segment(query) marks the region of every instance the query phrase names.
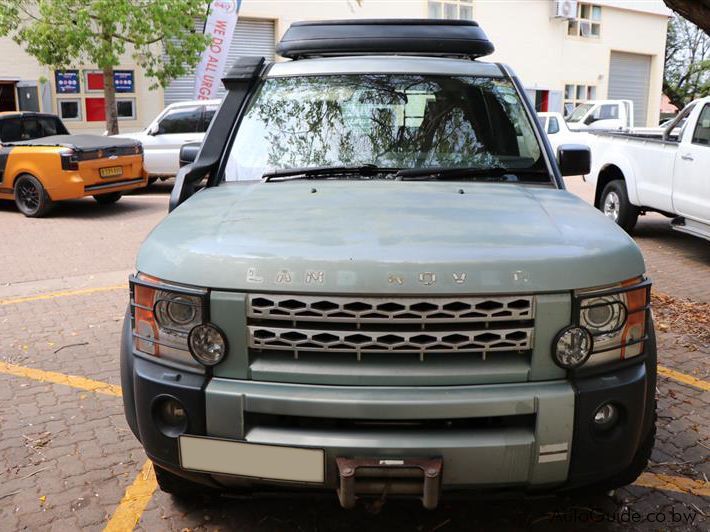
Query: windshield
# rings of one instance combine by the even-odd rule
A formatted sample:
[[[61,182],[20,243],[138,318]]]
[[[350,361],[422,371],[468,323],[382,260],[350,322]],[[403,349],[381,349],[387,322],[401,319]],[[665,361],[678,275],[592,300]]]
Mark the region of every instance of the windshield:
[[[516,171],[536,170],[535,181],[550,181],[536,136],[513,84],[504,79],[464,76],[381,74],[354,74],[273,78],[265,81],[256,94],[242,121],[228,156],[225,172],[225,181],[260,179],[265,173],[296,168],[372,166],[391,169],[436,168],[510,169]]]
[[[581,104],[575,108],[566,119],[567,122],[579,122],[595,104]]]

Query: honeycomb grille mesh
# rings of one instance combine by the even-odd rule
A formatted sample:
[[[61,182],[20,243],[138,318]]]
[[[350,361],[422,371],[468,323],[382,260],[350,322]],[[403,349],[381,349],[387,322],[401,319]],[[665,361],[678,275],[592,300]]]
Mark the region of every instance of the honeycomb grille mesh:
[[[385,298],[277,295],[254,294],[249,296],[247,308],[248,326],[248,344],[250,348],[265,351],[291,351],[297,358],[299,353],[310,352],[356,353],[359,359],[362,354],[384,353],[419,354],[422,361],[425,354],[447,353],[519,352],[532,349],[535,309],[533,296],[476,297],[466,298]]]
[[[260,319],[302,321],[321,321],[363,323],[376,323],[391,320],[400,323],[445,322],[479,322],[529,320],[534,319],[534,301],[532,296],[518,297],[514,296],[466,298],[364,298],[275,295],[250,295],[248,305],[248,317]]]

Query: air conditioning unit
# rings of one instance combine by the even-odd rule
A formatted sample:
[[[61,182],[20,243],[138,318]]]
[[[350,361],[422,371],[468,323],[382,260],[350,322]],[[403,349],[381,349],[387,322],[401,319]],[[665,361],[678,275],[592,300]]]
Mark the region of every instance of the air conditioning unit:
[[[573,19],[577,18],[577,0],[554,0],[554,9],[553,16],[554,18]]]

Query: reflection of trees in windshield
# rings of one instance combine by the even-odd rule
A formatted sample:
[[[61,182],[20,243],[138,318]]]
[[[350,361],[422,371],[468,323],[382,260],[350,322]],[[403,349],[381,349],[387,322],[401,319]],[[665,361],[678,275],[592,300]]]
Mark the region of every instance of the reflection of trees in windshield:
[[[368,164],[397,167],[451,166],[498,166],[501,156],[530,158],[533,163],[539,156],[539,149],[515,91],[505,80],[467,77],[368,74],[277,78],[266,81],[242,123],[234,147],[237,164],[251,166],[239,155],[260,152],[262,160],[246,156],[263,169]],[[532,138],[535,153],[521,153],[521,147],[529,146]]]

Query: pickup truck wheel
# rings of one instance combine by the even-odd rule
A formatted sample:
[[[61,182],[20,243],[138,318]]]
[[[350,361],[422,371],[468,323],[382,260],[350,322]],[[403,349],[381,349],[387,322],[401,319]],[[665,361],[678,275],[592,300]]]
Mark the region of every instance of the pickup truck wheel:
[[[27,217],[41,217],[47,214],[54,204],[50,198],[47,192],[39,180],[33,176],[28,174],[22,174],[16,181],[14,187],[14,195],[17,208]]]
[[[101,205],[106,205],[116,203],[122,196],[122,192],[115,192],[106,194],[98,195],[93,195],[94,199]]]
[[[607,184],[602,193],[600,203],[600,209],[605,215],[616,223],[630,234],[637,222],[640,210],[629,202],[628,196],[624,180],[614,180]]]

